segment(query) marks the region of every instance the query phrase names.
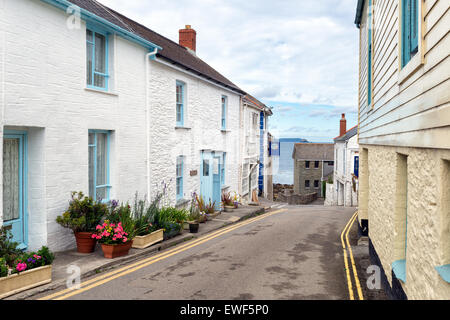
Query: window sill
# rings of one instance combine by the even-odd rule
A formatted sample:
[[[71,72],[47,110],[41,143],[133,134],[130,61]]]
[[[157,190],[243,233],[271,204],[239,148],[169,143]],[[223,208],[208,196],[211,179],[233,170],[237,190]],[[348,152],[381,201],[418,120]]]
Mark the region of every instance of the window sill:
[[[223,185],[222,187],[221,185],[221,190],[227,189],[231,187],[227,185]]]
[[[406,283],[406,260],[404,259],[402,260],[398,260],[393,262],[392,265],[392,269],[396,277],[404,283]]]
[[[112,96],[116,96],[117,98],[118,94],[114,92],[112,92],[105,91],[98,89],[97,89],[86,87],[85,90],[86,91],[99,93]]]
[[[178,129],[187,130],[191,130],[191,128],[190,127],[180,126],[175,126],[176,131]]]
[[[189,200],[185,199],[179,199],[176,201],[176,205],[174,206],[179,207],[183,206],[188,203],[189,203]]]
[[[446,264],[448,265],[439,266],[435,267],[436,270],[439,274],[442,279],[448,283],[450,283],[450,264]]]
[[[400,71],[398,75],[398,85],[400,85],[404,82],[416,72],[423,64],[423,62],[421,58],[420,52],[418,52]]]

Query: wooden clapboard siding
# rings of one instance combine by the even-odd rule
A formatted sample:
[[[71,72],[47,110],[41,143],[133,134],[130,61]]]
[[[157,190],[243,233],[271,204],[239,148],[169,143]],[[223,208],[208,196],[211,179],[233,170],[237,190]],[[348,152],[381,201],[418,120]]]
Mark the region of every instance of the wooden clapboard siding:
[[[450,148],[450,2],[446,0],[422,0],[422,34],[419,42],[422,46],[423,63],[407,77],[401,79],[399,37],[401,21],[399,0],[379,0],[375,2],[374,17],[372,70],[373,94],[372,105],[368,107],[367,92],[367,81],[368,77],[367,52],[368,1],[365,1],[360,29],[359,119],[360,123],[359,132],[359,143],[417,147]]]

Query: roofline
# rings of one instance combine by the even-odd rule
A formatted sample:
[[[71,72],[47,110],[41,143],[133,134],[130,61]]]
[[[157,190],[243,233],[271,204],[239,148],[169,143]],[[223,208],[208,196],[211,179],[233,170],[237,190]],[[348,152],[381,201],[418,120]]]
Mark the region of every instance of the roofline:
[[[58,8],[66,11],[68,7],[74,7],[78,8],[82,19],[91,22],[95,23],[113,30],[118,34],[123,37],[153,51],[154,49],[163,50],[163,48],[129,31],[122,28],[115,24],[110,22],[107,20],[96,15],[91,12],[72,3],[66,0],[40,0],[43,2]]]
[[[292,159],[297,159],[295,158],[296,146],[303,145],[334,145],[334,143],[295,143],[293,149],[292,155]],[[333,161],[331,160],[322,160],[325,161]]]
[[[252,97],[248,94],[246,92],[246,96],[245,94],[244,99],[248,100],[253,103],[254,103],[257,108],[263,109],[263,111],[269,113],[271,115],[273,115],[273,113],[271,109],[263,103],[258,100],[257,99]],[[263,106],[261,107],[257,106],[260,104]],[[257,101],[255,101],[256,99]]]
[[[354,24],[355,23],[357,27],[359,29],[362,18],[362,13],[364,6],[365,0],[358,0],[356,12]]]
[[[344,136],[346,134],[352,130],[359,125],[355,125],[355,126],[346,131],[345,133],[341,135],[334,138],[333,140],[335,140],[339,138]]]
[[[189,74],[191,76],[199,78],[204,81],[233,92],[234,93],[240,95],[246,95],[246,93],[240,89],[231,87],[223,83],[209,77],[208,77],[202,73],[192,69],[184,65],[172,60],[162,56],[160,56],[152,60],[162,64],[175,69],[175,70]]]

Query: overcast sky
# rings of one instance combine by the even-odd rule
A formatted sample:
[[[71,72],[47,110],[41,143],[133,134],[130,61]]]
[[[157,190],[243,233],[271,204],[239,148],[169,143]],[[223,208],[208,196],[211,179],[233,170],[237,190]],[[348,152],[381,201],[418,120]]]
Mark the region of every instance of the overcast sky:
[[[167,1],[161,0],[99,0],[104,4],[178,43],[178,30],[189,24],[197,31],[197,55],[238,86],[274,109],[274,116],[269,120],[269,128],[274,137],[292,137],[305,138],[313,142],[330,142],[338,135],[341,113],[346,113],[347,129],[357,124],[358,32],[354,22],[357,0],[177,0]]]

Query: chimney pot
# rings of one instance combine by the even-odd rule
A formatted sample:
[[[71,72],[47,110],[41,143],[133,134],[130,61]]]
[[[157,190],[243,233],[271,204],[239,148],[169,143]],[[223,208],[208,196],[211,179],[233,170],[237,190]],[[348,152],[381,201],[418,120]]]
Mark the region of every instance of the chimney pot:
[[[346,125],[345,112],[344,114],[343,112],[342,117],[340,121],[340,135],[338,136],[342,136],[346,133],[347,129],[346,131]]]
[[[196,31],[190,27],[192,26],[190,25],[185,25],[185,29],[180,29],[179,32],[179,45],[180,45],[189,49],[195,52],[196,50]]]

